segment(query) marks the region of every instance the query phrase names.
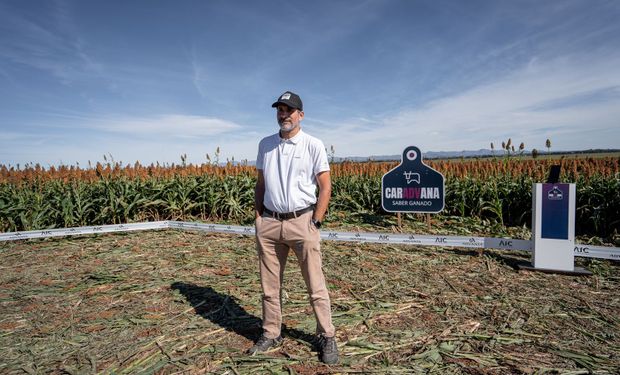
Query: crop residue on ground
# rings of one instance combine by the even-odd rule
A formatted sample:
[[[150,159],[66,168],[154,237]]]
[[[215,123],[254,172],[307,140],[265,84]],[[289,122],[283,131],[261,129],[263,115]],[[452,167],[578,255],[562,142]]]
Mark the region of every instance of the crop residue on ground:
[[[313,346],[314,320],[294,256],[289,257],[283,296],[286,340],[281,348],[260,356],[249,357],[243,353],[260,334],[260,292],[254,243],[251,237],[181,232],[172,230],[0,243],[0,372],[5,373],[239,373],[413,373],[418,372],[499,374],[544,372],[615,373],[620,369],[620,276],[618,264],[606,261],[580,260],[596,274],[589,278],[530,272],[516,272],[512,265],[526,256],[496,251],[480,254],[468,250],[323,242],[324,265],[331,296],[342,362],[336,366],[321,365]]]

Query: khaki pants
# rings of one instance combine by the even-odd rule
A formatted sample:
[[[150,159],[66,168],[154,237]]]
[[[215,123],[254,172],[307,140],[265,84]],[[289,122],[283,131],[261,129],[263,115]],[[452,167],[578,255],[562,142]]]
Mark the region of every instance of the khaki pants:
[[[311,211],[296,218],[281,221],[267,216],[259,217],[256,221],[256,234],[261,284],[263,295],[262,301],[263,315],[263,328],[265,336],[272,339],[278,337],[281,332],[282,315],[281,308],[281,289],[287,257],[291,248],[295,253],[306,285],[310,300],[317,322],[317,333],[329,337],[335,336],[335,329],[332,323],[330,301],[322,269],[322,258],[320,248],[320,235],[318,229],[311,223],[312,215]]]

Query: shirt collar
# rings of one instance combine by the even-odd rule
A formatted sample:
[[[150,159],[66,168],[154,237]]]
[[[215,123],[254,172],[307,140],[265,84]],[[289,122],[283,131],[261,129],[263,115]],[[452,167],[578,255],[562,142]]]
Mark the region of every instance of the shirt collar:
[[[295,145],[300,141],[302,137],[303,131],[300,129],[298,133],[293,137],[289,139],[285,139],[280,137],[280,142],[283,143],[291,143]]]

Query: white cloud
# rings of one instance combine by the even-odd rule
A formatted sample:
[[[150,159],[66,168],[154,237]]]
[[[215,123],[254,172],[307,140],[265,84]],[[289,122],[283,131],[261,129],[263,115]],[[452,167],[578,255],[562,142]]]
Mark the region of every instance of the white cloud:
[[[412,144],[420,146],[424,151],[456,150],[488,148],[490,142],[500,143],[510,137],[515,141],[525,142],[527,148],[541,148],[546,138],[551,138],[560,149],[580,149],[602,147],[618,147],[620,143],[619,119],[620,115],[620,96],[617,91],[620,86],[620,56],[604,56],[597,59],[562,58],[551,61],[533,60],[520,70],[511,73],[491,84],[483,85],[455,95],[436,100],[418,108],[405,108],[394,115],[377,120],[370,128],[368,121],[352,120],[334,124],[329,129],[319,125],[312,130],[327,144],[335,145],[338,155],[345,156],[397,153],[406,146]],[[601,92],[608,94],[596,97]],[[610,140],[609,134],[615,135]]]
[[[77,162],[84,166],[89,161],[102,161],[103,155],[112,155],[114,160],[129,163],[137,161],[147,164],[158,161],[162,163],[180,163],[180,155],[188,155],[187,161],[193,163],[204,163],[208,152],[213,158],[216,147],[221,149],[220,161],[234,158],[238,160],[255,158],[259,135],[244,131],[241,125],[222,119],[198,116],[172,114],[141,118],[100,119],[82,115],[62,117],[77,120],[74,125],[50,126],[43,132],[38,132],[14,130],[0,133],[0,159],[4,165],[31,162],[39,162],[53,164],[66,163],[71,164]]]
[[[64,84],[70,84],[74,81],[93,74],[101,74],[101,65],[89,57],[84,48],[84,42],[80,37],[67,6],[59,1],[55,3],[44,5],[43,8],[52,7],[48,11],[52,13],[53,22],[47,25],[22,15],[8,7],[0,6],[0,22],[8,32],[7,37],[1,38],[0,49],[0,55],[5,61],[28,66],[50,73],[57,78]]]
[[[39,138],[34,135],[26,133],[21,132],[9,131],[4,131],[0,132],[0,142],[11,142],[21,140],[30,139],[34,139]]]
[[[196,47],[197,46],[193,45],[190,52],[190,62],[192,69],[192,83],[199,94],[203,98],[207,97],[206,85],[207,81],[207,75],[204,67],[200,63],[196,55]]]
[[[152,137],[163,137],[196,138],[216,135],[238,130],[241,126],[233,122],[221,119],[200,116],[168,114],[149,118],[132,118],[109,120],[98,121],[90,125],[100,130],[130,135]]]

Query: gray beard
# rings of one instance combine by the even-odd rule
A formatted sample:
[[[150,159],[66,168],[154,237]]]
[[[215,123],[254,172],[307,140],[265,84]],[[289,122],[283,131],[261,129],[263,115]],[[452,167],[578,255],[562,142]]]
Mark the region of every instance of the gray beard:
[[[280,128],[280,131],[283,132],[287,133],[291,131],[292,131],[298,127],[299,127],[299,124],[293,124],[289,125],[279,124]]]

